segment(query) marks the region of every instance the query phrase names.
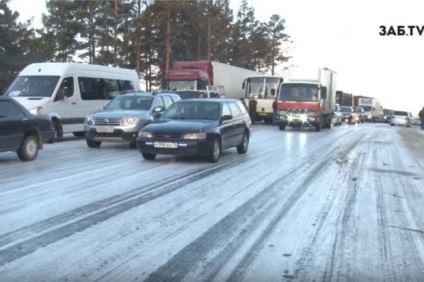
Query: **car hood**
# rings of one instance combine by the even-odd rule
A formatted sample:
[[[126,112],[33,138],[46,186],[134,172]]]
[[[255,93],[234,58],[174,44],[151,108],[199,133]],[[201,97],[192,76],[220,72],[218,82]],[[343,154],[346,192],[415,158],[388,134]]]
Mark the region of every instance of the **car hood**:
[[[107,111],[103,111],[92,113],[91,116],[97,118],[114,118],[127,117],[146,118],[150,118],[150,115],[149,111],[145,110],[115,110],[111,111],[105,110]]]
[[[160,133],[179,134],[190,133],[207,132],[211,128],[218,125],[218,121],[198,120],[161,120],[157,122],[148,125],[142,130],[145,131],[155,133]]]
[[[51,98],[49,97],[18,97],[12,96],[13,100],[14,99],[22,105],[27,109],[29,110],[34,108],[37,107],[42,106]]]

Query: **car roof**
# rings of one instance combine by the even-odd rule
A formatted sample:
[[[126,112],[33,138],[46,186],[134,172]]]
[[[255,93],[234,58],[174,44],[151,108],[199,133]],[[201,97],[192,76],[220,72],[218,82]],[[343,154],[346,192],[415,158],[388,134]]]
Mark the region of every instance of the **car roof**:
[[[178,96],[176,93],[172,92],[150,92],[135,90],[127,90],[122,92],[116,97],[123,96],[138,96],[153,97],[157,95],[165,94]]]
[[[191,102],[195,101],[204,103],[209,102],[217,102],[222,103],[235,101],[237,102],[238,100],[230,98],[207,98],[209,99],[201,98],[194,98],[192,99],[182,100],[178,102]]]

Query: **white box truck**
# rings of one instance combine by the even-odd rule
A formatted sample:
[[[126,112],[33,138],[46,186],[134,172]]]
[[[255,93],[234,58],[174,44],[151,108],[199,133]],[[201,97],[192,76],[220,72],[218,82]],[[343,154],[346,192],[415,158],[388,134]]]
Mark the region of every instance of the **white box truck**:
[[[4,95],[12,97],[20,103],[32,113],[36,114],[41,112],[48,113],[53,122],[56,133],[56,137],[62,137],[64,133],[71,132],[78,136],[83,136],[84,132],[83,124],[86,116],[90,113],[98,110],[105,105],[122,91],[127,90],[140,90],[139,78],[135,70],[89,64],[73,63],[48,62],[30,64],[17,76]]]
[[[331,128],[333,114],[335,110],[336,82],[336,72],[327,68],[313,68],[293,67],[295,68],[286,69],[283,74],[284,82],[280,84],[277,100],[277,122],[280,130],[285,130],[286,126],[297,127],[314,127],[316,131],[321,131],[322,128]]]

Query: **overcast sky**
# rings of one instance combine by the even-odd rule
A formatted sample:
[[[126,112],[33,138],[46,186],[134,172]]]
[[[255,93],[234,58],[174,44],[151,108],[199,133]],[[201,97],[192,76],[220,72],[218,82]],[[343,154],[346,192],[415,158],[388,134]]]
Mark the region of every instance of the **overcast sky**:
[[[303,65],[328,67],[338,72],[338,89],[356,95],[372,96],[380,99],[384,107],[388,108],[411,111],[415,115],[424,105],[424,88],[421,79],[424,73],[424,31],[421,37],[416,28],[413,36],[383,36],[379,35],[381,25],[398,27],[399,25],[424,27],[423,2],[416,0],[395,1],[391,0],[375,0],[371,1],[359,0],[344,1],[333,0],[248,0],[248,4],[255,9],[257,20],[268,21],[272,14],[278,14],[286,20],[286,31],[294,41],[293,59],[291,63],[298,65]],[[10,7],[20,13],[23,19],[27,19],[33,16],[37,20],[45,10],[45,0],[31,0],[31,6],[28,0],[11,0]],[[240,4],[240,0],[229,0],[236,16]]]

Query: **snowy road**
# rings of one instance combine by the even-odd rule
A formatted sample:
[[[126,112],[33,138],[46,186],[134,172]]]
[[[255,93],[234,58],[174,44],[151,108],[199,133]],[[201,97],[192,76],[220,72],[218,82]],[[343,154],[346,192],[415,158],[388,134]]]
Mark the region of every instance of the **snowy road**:
[[[382,123],[335,127],[318,133],[290,130],[283,132],[272,126],[255,125],[248,154],[239,156],[234,149],[227,151],[216,165],[201,160],[160,156],[154,162],[144,161],[138,151],[123,144],[103,144],[100,149],[89,149],[83,140],[74,139],[47,145],[34,162],[20,162],[14,153],[0,153],[0,281],[292,281],[424,281],[424,133],[416,128],[395,128]]]

